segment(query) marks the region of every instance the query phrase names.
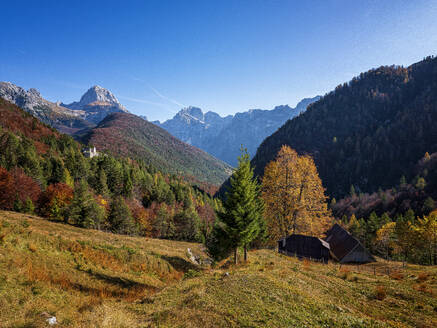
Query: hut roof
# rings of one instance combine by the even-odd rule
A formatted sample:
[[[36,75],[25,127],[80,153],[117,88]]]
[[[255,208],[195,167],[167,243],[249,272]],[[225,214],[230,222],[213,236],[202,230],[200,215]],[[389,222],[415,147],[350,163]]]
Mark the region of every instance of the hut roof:
[[[329,257],[329,252],[330,246],[327,242],[319,238],[315,237],[295,234],[289,236],[278,241],[280,250],[284,250],[291,253],[295,253],[296,255],[305,257],[318,258],[323,257],[323,253],[322,249],[326,249],[326,253]]]
[[[365,249],[358,240],[354,237],[347,231],[339,225],[335,224],[331,229],[326,232],[327,238],[326,236],[325,241],[329,243],[332,254],[340,261],[346,256],[353,251],[358,248],[368,254],[369,260],[374,260],[373,256],[365,250]]]

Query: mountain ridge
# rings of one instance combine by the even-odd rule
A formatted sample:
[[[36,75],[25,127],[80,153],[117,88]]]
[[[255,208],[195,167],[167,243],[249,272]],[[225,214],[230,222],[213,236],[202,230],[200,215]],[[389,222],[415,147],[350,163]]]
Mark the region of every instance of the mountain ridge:
[[[241,144],[248,149],[249,153],[254,154],[256,149],[263,139],[272,133],[289,119],[291,119],[304,111],[308,105],[318,100],[321,97],[317,96],[312,98],[304,98],[293,108],[287,105],[280,105],[271,110],[254,109],[222,117],[217,113],[210,111],[203,113],[202,109],[192,106],[181,109],[172,119],[167,120],[162,123],[158,122],[153,122],[166,130],[179,139],[200,148],[231,165],[236,166]]]
[[[62,132],[71,134],[78,130],[92,127],[94,125],[86,121],[82,118],[85,112],[79,111],[74,111],[59,104],[51,102],[43,98],[38,90],[34,88],[27,90],[10,82],[0,82],[0,97],[18,106],[43,122],[52,126]]]

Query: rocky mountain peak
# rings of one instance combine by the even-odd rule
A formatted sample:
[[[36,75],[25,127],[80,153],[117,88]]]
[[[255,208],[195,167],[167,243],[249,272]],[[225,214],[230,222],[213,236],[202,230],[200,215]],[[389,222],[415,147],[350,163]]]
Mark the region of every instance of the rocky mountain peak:
[[[204,120],[204,115],[202,109],[192,106],[188,106],[190,107],[185,108],[180,111],[181,115],[186,116],[202,121]]]
[[[32,96],[39,98],[43,98],[42,97],[40,93],[37,89],[33,88],[30,88],[28,91],[28,93]]]
[[[62,105],[73,110],[84,110],[89,113],[87,117],[93,113],[95,113],[91,115],[96,116],[91,119],[93,122],[97,123],[106,116],[107,113],[114,112],[128,112],[124,106],[120,103],[113,93],[106,89],[100,86],[96,85],[86,91],[81,98],[79,102],[74,102],[70,104],[64,104]]]
[[[104,88],[97,85],[96,85],[87,90],[87,91],[81,98],[79,102],[80,106],[85,106],[92,103],[97,102],[110,103],[108,104],[114,105],[118,107],[123,107],[116,97],[108,90]]]
[[[38,90],[32,88],[27,91],[24,89],[12,83],[8,82],[0,82],[0,97],[1,97],[27,110],[33,110],[34,107],[39,106],[46,103],[46,102],[42,97]]]

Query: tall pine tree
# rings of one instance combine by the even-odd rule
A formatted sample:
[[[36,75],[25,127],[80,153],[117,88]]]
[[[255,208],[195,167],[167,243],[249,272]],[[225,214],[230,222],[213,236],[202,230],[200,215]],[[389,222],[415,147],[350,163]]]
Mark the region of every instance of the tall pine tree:
[[[255,240],[264,230],[265,223],[262,216],[263,210],[263,203],[260,196],[260,189],[258,184],[253,175],[253,171],[247,151],[242,149],[242,153],[238,160],[238,167],[231,177],[229,190],[226,194],[226,199],[224,203],[224,209],[218,212],[218,221],[215,227],[215,241],[222,245],[213,245],[213,248],[218,249],[225,247],[229,247],[234,250],[234,263],[237,264],[238,260],[238,248],[243,246],[244,252],[244,260],[247,261],[247,250],[251,242]]]

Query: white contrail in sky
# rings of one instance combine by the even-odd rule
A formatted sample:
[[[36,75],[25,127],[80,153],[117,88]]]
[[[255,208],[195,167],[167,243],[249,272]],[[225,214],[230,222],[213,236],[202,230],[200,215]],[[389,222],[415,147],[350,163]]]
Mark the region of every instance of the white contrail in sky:
[[[136,77],[132,77],[133,80],[139,82],[141,82],[147,85],[150,90],[152,90],[155,95],[162,99],[167,101],[180,107],[188,107],[183,104],[171,98],[165,96],[156,89],[149,84],[145,81],[141,79]]]
[[[149,87],[156,95],[162,99],[166,100],[172,103],[181,107],[186,107],[185,105],[173,99],[167,97],[163,95],[158,91],[156,89],[149,85]]]
[[[160,107],[174,114],[177,112],[168,108],[168,105],[161,103],[150,101],[145,99],[141,99],[123,96],[119,96],[118,98],[125,100],[126,100],[139,103],[152,105]]]

